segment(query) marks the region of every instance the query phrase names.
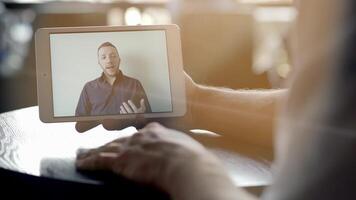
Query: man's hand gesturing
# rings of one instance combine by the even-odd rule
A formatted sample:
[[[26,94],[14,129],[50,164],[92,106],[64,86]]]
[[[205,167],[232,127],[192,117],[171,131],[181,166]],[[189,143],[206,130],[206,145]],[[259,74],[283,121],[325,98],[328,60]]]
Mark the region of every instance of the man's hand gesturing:
[[[141,99],[140,102],[140,107],[136,107],[136,105],[130,100],[128,100],[127,104],[125,101],[120,107],[120,114],[124,114],[139,113],[144,113],[146,110],[145,102],[144,99]]]

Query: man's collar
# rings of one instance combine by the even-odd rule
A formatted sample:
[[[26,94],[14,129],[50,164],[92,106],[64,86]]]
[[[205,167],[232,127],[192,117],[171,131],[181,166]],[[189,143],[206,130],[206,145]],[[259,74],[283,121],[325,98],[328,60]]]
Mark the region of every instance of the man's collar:
[[[118,70],[117,74],[116,72],[116,78],[114,84],[120,82],[123,77],[123,74],[121,70]],[[106,80],[104,72],[103,71],[99,79],[100,82],[107,82],[107,80]]]

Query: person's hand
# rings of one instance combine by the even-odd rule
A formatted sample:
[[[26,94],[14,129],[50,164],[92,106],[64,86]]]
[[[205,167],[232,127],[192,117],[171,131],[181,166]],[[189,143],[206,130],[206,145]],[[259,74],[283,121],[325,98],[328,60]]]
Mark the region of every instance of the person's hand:
[[[136,105],[130,100],[128,100],[127,104],[125,101],[120,107],[120,114],[125,114],[140,113],[144,113],[146,110],[145,102],[144,99],[141,99],[140,102],[140,107],[136,107]]]
[[[167,127],[177,129],[185,132],[193,128],[194,122],[194,107],[196,104],[196,100],[198,85],[184,72],[185,79],[186,99],[187,109],[185,115],[181,117],[167,118],[158,118],[146,119],[142,117],[139,113],[136,118],[132,119],[127,119],[113,120],[113,119],[101,121],[81,122],[76,122],[76,130],[79,132],[84,132],[100,124],[101,124],[108,130],[118,130],[123,129],[129,126],[134,126],[137,128],[141,128],[150,122],[155,121],[159,122]]]
[[[190,199],[207,199],[205,198],[194,198],[195,195],[216,195],[220,192],[214,192],[214,190],[222,190],[219,187],[235,190],[236,189],[232,184],[225,171],[218,160],[200,144],[185,134],[174,130],[165,128],[157,123],[150,123],[131,137],[117,139],[101,147],[77,155],[76,165],[79,170],[107,170],[124,176],[134,181],[155,186],[170,194],[175,199],[185,199],[189,196]],[[225,191],[223,195],[227,195]]]

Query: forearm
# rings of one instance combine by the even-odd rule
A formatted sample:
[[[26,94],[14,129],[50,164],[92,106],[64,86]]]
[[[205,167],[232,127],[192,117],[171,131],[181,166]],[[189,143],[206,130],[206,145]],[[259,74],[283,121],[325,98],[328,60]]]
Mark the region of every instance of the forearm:
[[[218,133],[226,137],[230,137],[237,141],[272,148],[273,129],[276,111],[276,105],[288,91],[282,89],[278,90],[234,90],[202,86],[198,86],[196,90],[195,103],[192,107],[193,117],[194,124],[196,128],[204,129]]]

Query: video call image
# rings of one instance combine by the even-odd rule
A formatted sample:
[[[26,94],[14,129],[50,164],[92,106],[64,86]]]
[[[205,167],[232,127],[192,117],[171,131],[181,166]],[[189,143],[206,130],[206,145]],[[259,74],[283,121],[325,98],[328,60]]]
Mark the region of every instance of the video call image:
[[[161,113],[172,112],[171,91],[170,84],[165,30],[153,30],[151,31],[100,32],[80,33],[58,33],[50,35],[51,64],[52,76],[53,108],[55,117],[88,116],[96,116],[141,113]]]

